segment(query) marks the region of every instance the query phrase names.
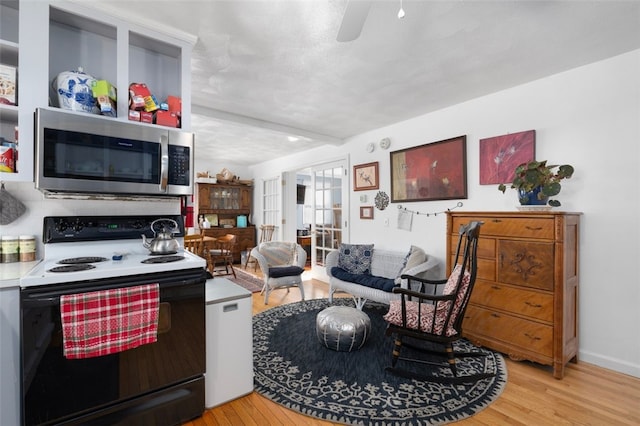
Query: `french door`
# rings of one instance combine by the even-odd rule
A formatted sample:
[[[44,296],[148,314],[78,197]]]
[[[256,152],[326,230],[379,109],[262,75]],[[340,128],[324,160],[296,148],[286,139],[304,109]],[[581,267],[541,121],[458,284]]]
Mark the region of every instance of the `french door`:
[[[311,230],[311,270],[313,278],[328,281],[325,269],[326,257],[329,252],[338,249],[340,243],[348,241],[348,225],[347,221],[348,215],[348,187],[347,164],[346,160],[338,161],[315,166],[311,168],[313,196]]]

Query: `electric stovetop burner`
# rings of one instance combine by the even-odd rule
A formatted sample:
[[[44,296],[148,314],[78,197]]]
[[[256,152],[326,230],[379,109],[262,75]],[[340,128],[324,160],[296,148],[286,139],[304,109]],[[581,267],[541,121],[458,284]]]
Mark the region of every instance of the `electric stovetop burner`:
[[[166,263],[178,261],[186,259],[181,255],[171,255],[169,256],[164,256],[148,258],[140,262],[143,263],[147,263],[145,264],[154,263]]]
[[[71,265],[84,264],[102,262],[107,260],[106,258],[102,257],[76,257],[74,258],[69,258],[58,261],[57,263],[65,265]],[[86,268],[89,269],[91,268]]]
[[[46,272],[74,272],[88,270],[96,268],[95,266],[88,263],[81,263],[79,264],[68,264],[68,265],[53,267]]]

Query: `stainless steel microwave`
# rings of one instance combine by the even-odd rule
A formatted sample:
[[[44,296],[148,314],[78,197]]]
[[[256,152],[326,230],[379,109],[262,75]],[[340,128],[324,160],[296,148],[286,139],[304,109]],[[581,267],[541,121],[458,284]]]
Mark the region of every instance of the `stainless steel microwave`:
[[[83,114],[66,112],[50,109],[37,109],[35,115],[36,174],[35,181],[36,188],[45,192],[59,192],[172,196],[193,194],[194,134],[162,126],[136,124]]]

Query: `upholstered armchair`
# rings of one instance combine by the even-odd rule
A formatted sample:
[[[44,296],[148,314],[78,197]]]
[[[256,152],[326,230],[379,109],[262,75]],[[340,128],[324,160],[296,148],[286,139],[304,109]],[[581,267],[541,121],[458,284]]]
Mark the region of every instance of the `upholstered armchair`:
[[[268,299],[269,295],[274,289],[283,288],[298,287],[300,291],[302,300],[304,300],[304,291],[302,283],[302,275],[306,261],[307,254],[303,247],[296,243],[292,242],[273,241],[271,242],[263,242],[259,246],[252,249],[251,256],[256,259],[260,267],[264,277],[264,282],[263,289],[265,304],[268,304]]]

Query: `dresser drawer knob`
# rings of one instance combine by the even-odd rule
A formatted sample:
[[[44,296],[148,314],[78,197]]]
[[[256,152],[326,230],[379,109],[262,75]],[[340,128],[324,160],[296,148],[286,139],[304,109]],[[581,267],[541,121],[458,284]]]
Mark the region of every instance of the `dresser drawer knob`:
[[[532,340],[541,340],[541,338],[537,336],[534,336],[528,333],[524,333],[525,336]]]
[[[501,287],[496,285],[492,285],[491,288],[495,290],[500,290],[501,288]]]
[[[524,303],[529,306],[535,308],[540,308],[543,306],[540,304],[538,304],[527,301],[524,302]]]
[[[491,313],[491,316],[495,318],[501,318],[499,317],[501,316],[496,313]]]
[[[542,227],[536,227],[526,226],[526,229],[533,231],[538,231],[542,230]]]

